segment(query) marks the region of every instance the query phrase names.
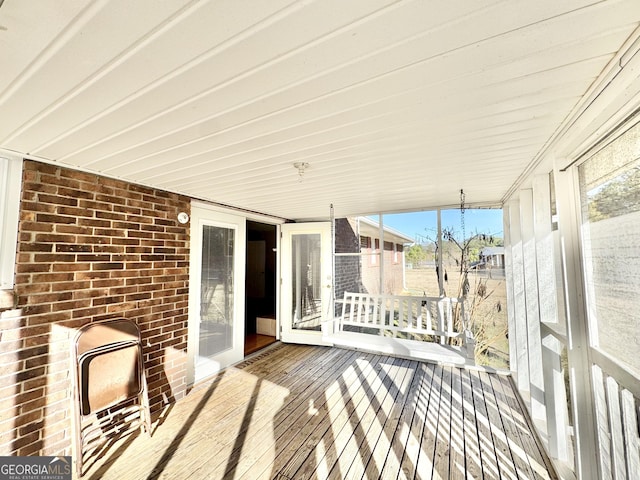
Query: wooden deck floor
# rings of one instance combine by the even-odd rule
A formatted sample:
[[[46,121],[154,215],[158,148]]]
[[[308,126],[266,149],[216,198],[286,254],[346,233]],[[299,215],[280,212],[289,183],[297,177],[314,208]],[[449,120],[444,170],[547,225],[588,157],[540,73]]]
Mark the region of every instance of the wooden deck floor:
[[[150,439],[145,435],[130,437],[113,445],[103,459],[90,466],[84,477],[92,479],[296,479],[332,479],[523,478],[532,479],[555,478],[547,469],[544,459],[522,412],[508,378],[499,375],[335,348],[276,344],[267,351],[225,371],[204,385],[200,385],[170,409]]]

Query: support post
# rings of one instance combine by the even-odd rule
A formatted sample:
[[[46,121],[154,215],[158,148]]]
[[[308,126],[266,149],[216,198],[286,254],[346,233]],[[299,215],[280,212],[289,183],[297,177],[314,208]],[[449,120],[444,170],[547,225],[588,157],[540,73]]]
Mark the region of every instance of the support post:
[[[534,219],[533,190],[524,188],[520,193],[520,210],[524,281],[526,308],[526,331],[529,369],[529,385],[531,415],[534,421],[546,421],[546,414],[544,393],[545,389],[542,368],[542,353],[540,327],[540,315],[537,261],[536,238],[534,230]]]
[[[518,388],[526,402],[530,402],[529,347],[528,349],[527,326],[526,293],[525,289],[523,247],[522,242],[520,214],[520,200],[510,200],[509,205],[509,214],[513,294],[513,318],[510,326],[510,350],[514,348],[516,364],[516,381]],[[512,344],[511,336],[515,337]],[[512,325],[515,330],[511,330]]]
[[[515,310],[513,282],[513,260],[510,229],[510,204],[503,205],[503,224],[505,252],[505,278],[506,284],[508,329],[509,351],[509,361],[510,369],[513,374],[514,378],[517,378],[516,337],[517,327],[515,321]]]
[[[597,447],[595,428],[595,414],[591,376],[591,365],[583,289],[579,234],[578,188],[575,168],[562,171],[556,168],[554,172],[562,251],[565,304],[567,316],[567,349],[575,442],[575,461],[577,478],[584,480],[598,477]]]
[[[438,280],[439,292],[439,296],[442,297],[445,295],[444,286],[444,275],[442,258],[443,254],[442,230],[441,217],[441,209],[437,209],[437,249],[438,253],[437,258]]]
[[[552,224],[550,174],[538,174],[533,178],[534,227],[536,242],[536,260],[538,275],[538,284],[541,330],[546,325],[558,325],[558,308],[556,279],[557,275],[555,258],[560,254],[555,246]],[[548,332],[542,334],[542,367],[544,374],[544,400],[546,416],[546,430],[550,455],[564,462],[569,462],[569,451],[567,437],[567,422],[568,414],[561,360],[562,345],[556,337]]]
[[[382,213],[379,213],[379,238],[380,246],[379,255],[380,253],[379,262],[379,271],[380,293],[385,295],[384,278],[384,232],[383,217]]]

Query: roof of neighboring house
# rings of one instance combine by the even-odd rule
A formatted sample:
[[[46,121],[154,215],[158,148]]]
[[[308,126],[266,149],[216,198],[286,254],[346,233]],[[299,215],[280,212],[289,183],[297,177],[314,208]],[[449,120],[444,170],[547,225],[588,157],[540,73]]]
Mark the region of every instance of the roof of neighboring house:
[[[379,223],[366,217],[356,217],[356,220],[360,222],[360,235],[368,236],[378,238],[379,227]],[[409,243],[414,243],[414,239],[401,232],[390,227],[384,227],[384,241],[391,241],[391,242],[404,244]]]
[[[480,255],[485,256],[500,255],[504,255],[505,253],[504,248],[503,246],[500,246],[496,247],[483,247],[481,250]]]

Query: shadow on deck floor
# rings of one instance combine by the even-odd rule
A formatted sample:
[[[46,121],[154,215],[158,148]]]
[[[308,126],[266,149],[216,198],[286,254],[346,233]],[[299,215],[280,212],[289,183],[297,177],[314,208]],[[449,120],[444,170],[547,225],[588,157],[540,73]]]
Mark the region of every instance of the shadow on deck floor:
[[[226,479],[425,478],[555,478],[520,405],[507,376],[335,348],[278,344],[199,385],[172,407],[151,438],[141,435],[124,439],[113,447],[86,472],[84,479]]]

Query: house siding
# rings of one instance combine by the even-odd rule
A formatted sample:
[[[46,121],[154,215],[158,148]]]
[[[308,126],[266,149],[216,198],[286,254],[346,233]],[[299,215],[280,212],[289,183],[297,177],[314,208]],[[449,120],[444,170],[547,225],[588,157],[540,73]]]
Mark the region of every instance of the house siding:
[[[71,452],[71,400],[70,346],[77,329],[88,323],[114,318],[125,318],[135,321],[141,329],[145,366],[152,414],[157,414],[165,404],[179,399],[186,394],[189,236],[189,225],[178,224],[176,217],[179,211],[190,213],[190,198],[175,194],[33,161],[26,161],[24,166],[15,280],[16,308],[3,311],[0,317],[0,455],[58,455]]]

